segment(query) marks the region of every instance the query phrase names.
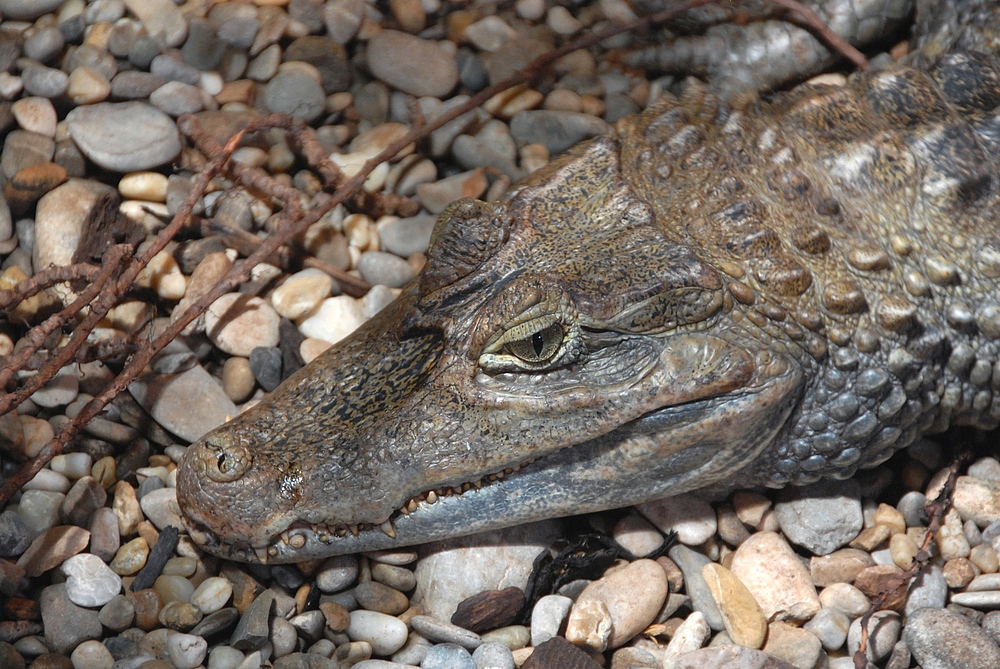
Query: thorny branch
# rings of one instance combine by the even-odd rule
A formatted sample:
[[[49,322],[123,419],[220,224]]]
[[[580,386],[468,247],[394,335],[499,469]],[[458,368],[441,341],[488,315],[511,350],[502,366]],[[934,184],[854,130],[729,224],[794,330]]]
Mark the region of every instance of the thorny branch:
[[[944,521],[946,514],[952,507],[958,476],[970,456],[967,452],[955,459],[950,466],[947,479],[938,496],[926,505],[929,518],[927,530],[910,567],[901,574],[888,580],[885,587],[872,602],[868,610],[860,620],[861,638],[858,649],[853,656],[855,669],[866,669],[871,666],[866,654],[869,642],[869,624],[873,615],[884,608],[888,600],[905,587],[926,567],[931,558],[930,547]]]
[[[355,205],[377,209],[406,211],[404,202],[394,196],[374,195],[361,189],[365,180],[378,165],[391,159],[406,147],[427,137],[432,132],[458,117],[475,109],[497,94],[532,80],[549,65],[572,52],[590,47],[613,36],[670,20],[691,9],[707,4],[712,0],[686,0],[667,9],[626,23],[613,24],[547,52],[507,79],[484,88],[466,101],[429,121],[419,123],[402,137],[368,160],[354,176],[347,178],[323,154],[311,130],[304,123],[270,117],[256,120],[230,138],[221,150],[207,152],[211,158],[195,179],[191,191],[170,222],[115,280],[108,280],[91,305],[89,314],[75,329],[72,337],[32,379],[33,386],[40,387],[50,380],[58,370],[55,360],[67,364],[83,345],[93,328],[122,298],[142,270],[183,229],[191,224],[194,207],[248,132],[267,127],[282,127],[287,129],[307,160],[334,190],[332,194],[320,193],[312,199],[313,208],[306,214],[292,219],[298,196],[283,198],[286,208],[281,217],[284,224],[210,290],[175,319],[155,340],[137,350],[109,387],[86,404],[76,417],[30,461],[0,486],[0,504],[4,504],[53,457],[61,452],[75,437],[86,423],[96,416],[137,377],[153,357],[217,299],[248,279],[252,268],[270,257],[339,204],[354,199]],[[47,270],[12,291],[0,292],[0,309],[5,309],[42,289],[70,278],[96,278],[101,272],[100,268],[86,269],[86,264]],[[177,123],[192,138],[198,135],[198,125],[193,116],[182,116]],[[792,0],[772,0],[809,20],[810,11]],[[4,406],[10,411],[31,393],[19,392],[11,399],[4,398]],[[344,285],[354,292],[364,288],[364,284],[343,280]],[[77,301],[65,310],[71,317],[79,312]],[[44,325],[52,332],[66,320]],[[247,177],[255,184],[257,175],[247,172]],[[262,182],[258,184],[270,188],[278,183]]]

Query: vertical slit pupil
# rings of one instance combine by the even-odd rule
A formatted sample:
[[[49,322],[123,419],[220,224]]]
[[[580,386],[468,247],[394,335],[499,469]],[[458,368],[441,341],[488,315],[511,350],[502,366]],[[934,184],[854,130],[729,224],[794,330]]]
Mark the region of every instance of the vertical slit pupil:
[[[536,356],[540,356],[544,348],[544,337],[541,331],[534,333],[531,337],[531,342]]]

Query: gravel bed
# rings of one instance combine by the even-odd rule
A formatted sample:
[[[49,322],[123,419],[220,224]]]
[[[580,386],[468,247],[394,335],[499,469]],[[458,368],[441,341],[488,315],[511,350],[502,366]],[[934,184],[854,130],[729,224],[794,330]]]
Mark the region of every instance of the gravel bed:
[[[533,86],[516,88],[447,124],[418,146],[374,170],[365,189],[412,198],[420,210],[407,216],[364,214],[338,206],[295,243],[312,265],[259,265],[241,290],[223,296],[0,512],[0,668],[149,669],[325,669],[579,667],[690,669],[748,667],[849,669],[860,643],[862,618],[877,595],[913,563],[928,528],[924,504],[939,493],[952,448],[925,440],[857,479],[778,491],[740,491],[720,501],[686,495],[569,522],[549,521],[402,551],[345,556],[295,565],[248,567],[201,554],[181,529],[174,489],[176,464],[189,443],[243,409],[387,305],[422,268],[436,214],[457,197],[492,198],[575,143],[602,133],[670,88],[674,80],[617,68],[604,54],[639,39],[628,34],[565,57]],[[205,158],[177,130],[181,114],[196,114],[207,131],[223,139],[260,113],[285,112],[312,125],[325,152],[348,173],[422,119],[433,119],[558,43],[633,14],[624,0],[577,3],[571,9],[539,0],[447,5],[437,0],[259,0],[248,2],[145,0],[0,0],[0,289],[14,286],[44,267],[76,263],[97,213],[120,197],[124,233],[145,249],[186,197]],[[898,668],[1000,667],[1000,461],[984,455],[959,479],[954,500],[919,576],[893,593],[868,626],[868,656],[874,666]],[[282,206],[268,197],[220,176],[195,210],[210,223],[171,242],[138,278],[139,290],[109,313],[90,337],[94,347],[154,335],[248,255],[245,243],[271,232]],[[105,362],[72,363],[0,422],[0,476],[12,474],[113,380],[122,356]],[[519,615],[534,559],[566,537],[571,525],[610,535],[637,559],[617,561],[597,579],[573,581],[537,601],[524,621]],[[233,158],[313,197],[321,185],[280,131],[249,137]],[[27,345],[26,330],[75,295],[68,285],[23,301],[0,326],[0,360]],[[669,532],[678,541],[662,553]]]

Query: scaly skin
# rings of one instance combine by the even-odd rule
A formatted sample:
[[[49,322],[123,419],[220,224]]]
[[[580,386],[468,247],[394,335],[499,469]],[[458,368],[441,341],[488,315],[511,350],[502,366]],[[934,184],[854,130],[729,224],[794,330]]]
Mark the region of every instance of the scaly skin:
[[[992,428],[1000,418],[1000,198],[996,175],[1000,160],[1000,69],[992,58],[963,52],[947,55],[928,70],[906,68],[855,77],[847,87],[803,86],[770,102],[723,103],[698,85],[617,126],[616,133],[577,147],[494,205],[461,200],[441,215],[423,274],[383,313],[291,378],[264,401],[191,447],[178,470],[178,498],[194,539],[212,552],[235,560],[286,562],[363,550],[397,547],[540,519],[632,504],[703,487],[774,486],[848,475],[881,462],[920,435],[960,423]]]

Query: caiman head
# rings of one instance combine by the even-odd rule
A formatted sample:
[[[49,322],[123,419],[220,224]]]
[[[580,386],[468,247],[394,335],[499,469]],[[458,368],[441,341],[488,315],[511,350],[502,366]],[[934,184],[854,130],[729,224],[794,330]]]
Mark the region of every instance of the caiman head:
[[[689,246],[671,239],[668,222],[655,220],[651,209],[620,169],[620,140],[612,136],[596,140],[547,167],[497,205],[463,199],[448,207],[437,223],[424,271],[391,306],[288,380],[266,399],[189,448],[177,476],[177,496],[193,538],[209,552],[240,561],[290,562],[349,552],[397,547],[536,520],[622,506],[682,492],[728,478],[750,462],[781,429],[800,394],[803,374],[795,360],[771,351],[729,325],[734,304],[721,273]]]

